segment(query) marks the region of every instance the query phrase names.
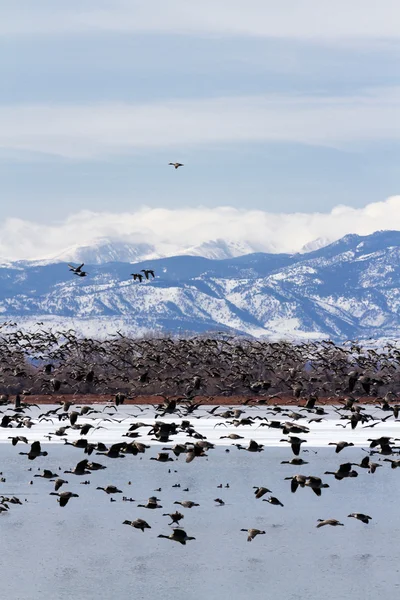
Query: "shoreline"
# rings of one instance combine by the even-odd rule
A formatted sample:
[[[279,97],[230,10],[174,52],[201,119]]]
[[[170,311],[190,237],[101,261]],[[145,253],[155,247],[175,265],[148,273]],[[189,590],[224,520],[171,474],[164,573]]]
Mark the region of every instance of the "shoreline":
[[[228,396],[204,396],[198,395],[193,399],[195,403],[199,403],[203,405],[235,405],[240,406],[245,404],[249,406],[272,406],[276,405],[295,406],[304,407],[307,401],[307,398],[295,398],[292,396],[284,395],[271,397],[259,396],[255,395],[249,396],[240,396],[236,395]],[[21,396],[21,402],[28,404],[36,404],[41,405],[71,402],[75,405],[80,404],[90,405],[115,403],[115,395],[109,394],[60,394],[38,395],[33,394],[26,396]],[[150,395],[142,395],[124,399],[123,405],[157,405],[164,403],[164,396]],[[317,398],[316,406],[330,406],[339,404],[344,400],[346,396]],[[378,402],[377,398],[369,396],[361,396],[355,399],[357,404],[374,405]],[[9,404],[13,403],[15,398],[15,394],[10,394],[9,399]],[[181,396],[172,396],[166,396],[170,400],[181,398]],[[180,400],[177,404],[185,404],[185,400]]]

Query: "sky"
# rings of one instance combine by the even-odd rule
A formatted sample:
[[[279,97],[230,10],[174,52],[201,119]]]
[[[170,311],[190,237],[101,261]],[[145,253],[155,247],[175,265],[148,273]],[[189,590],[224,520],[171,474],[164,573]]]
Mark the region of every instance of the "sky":
[[[346,228],[336,214],[351,214],[346,232],[369,233],[374,226],[369,214],[379,209],[376,227],[399,228],[400,131],[400,5],[397,0],[318,0],[202,0],[201,4],[184,0],[35,0],[4,0],[1,10],[0,97],[0,257],[33,258],[58,252],[65,246],[102,237],[119,237],[134,242],[144,237],[162,243],[159,224],[160,210],[173,243],[194,236],[202,242],[215,235],[245,242],[257,227],[257,237],[276,236],[275,251],[295,250],[318,237],[338,237]],[[146,214],[145,230],[134,225]],[[177,160],[185,165],[177,170],[167,165]],[[255,225],[240,232],[241,221]]]

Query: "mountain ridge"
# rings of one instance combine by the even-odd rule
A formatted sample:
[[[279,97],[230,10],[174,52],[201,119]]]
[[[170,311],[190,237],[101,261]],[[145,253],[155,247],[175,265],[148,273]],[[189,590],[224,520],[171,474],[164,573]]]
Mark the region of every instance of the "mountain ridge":
[[[17,262],[0,267],[0,312],[4,319],[18,320],[29,328],[39,321],[74,322],[74,326],[83,330],[96,330],[96,322],[105,335],[115,333],[117,326],[134,335],[147,331],[174,335],[186,332],[227,331],[237,334],[257,337],[326,338],[338,339],[347,338],[394,337],[400,335],[400,231],[381,231],[365,236],[350,234],[328,245],[303,254],[272,254],[256,252],[231,258],[217,259],[183,255],[140,261],[135,263],[115,261],[102,264],[84,264],[89,274],[85,279],[74,276],[63,261],[42,265]],[[134,282],[130,274],[150,266],[156,271],[156,279],[142,283]]]

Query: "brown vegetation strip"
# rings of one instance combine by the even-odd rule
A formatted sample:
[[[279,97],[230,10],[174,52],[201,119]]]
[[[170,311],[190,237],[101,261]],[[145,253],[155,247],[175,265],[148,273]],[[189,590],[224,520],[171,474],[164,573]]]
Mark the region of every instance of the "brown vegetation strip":
[[[285,405],[300,406],[305,404],[306,399],[297,399],[292,396],[282,396],[271,398],[260,396],[243,396],[234,395],[230,396],[196,396],[193,402],[208,405],[242,405],[245,403],[250,404],[271,405]],[[79,394],[75,395],[67,394],[61,395],[55,394],[53,395],[32,395],[23,397],[23,401],[29,404],[53,404],[67,401],[83,405],[114,403],[114,397],[109,394]],[[138,404],[143,405],[147,404],[154,405],[163,403],[164,399],[162,396],[150,395],[141,395],[125,400],[124,404],[131,405]],[[327,397],[318,399],[317,405],[336,405],[344,397]],[[374,404],[378,401],[374,398],[365,396],[357,398],[357,403],[362,404]],[[175,396],[169,396],[172,400]]]

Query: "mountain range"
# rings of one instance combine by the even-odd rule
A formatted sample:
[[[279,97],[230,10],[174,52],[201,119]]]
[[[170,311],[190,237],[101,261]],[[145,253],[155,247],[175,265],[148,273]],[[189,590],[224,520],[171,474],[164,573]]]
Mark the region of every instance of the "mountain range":
[[[399,337],[400,331],[400,231],[380,231],[367,236],[349,235],[328,245],[294,254],[243,253],[247,248],[234,249],[225,242],[211,244],[205,251],[210,258],[198,255],[184,255],[158,258],[155,249],[145,244],[137,246],[105,240],[76,252],[45,261],[25,261],[9,262],[0,266],[0,314],[3,321],[12,321],[22,327],[55,327],[61,330],[70,327],[85,335],[104,336],[115,334],[117,330],[136,335],[150,332],[170,335],[221,331],[258,337],[305,339],[330,338],[334,340]],[[84,262],[88,277],[76,277],[68,268],[66,262],[74,259]],[[156,278],[141,283],[133,280],[130,274],[149,267],[155,270]]]

